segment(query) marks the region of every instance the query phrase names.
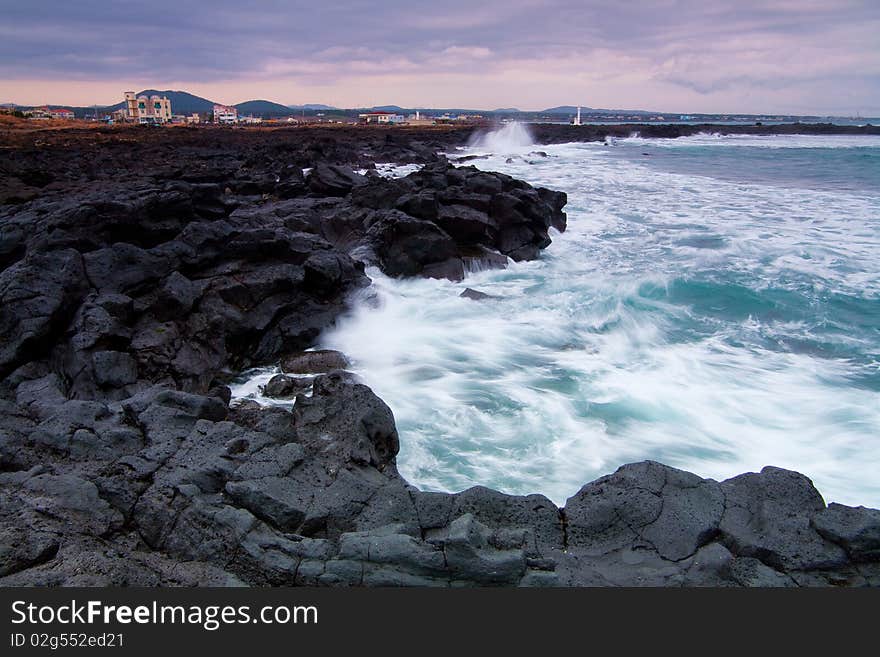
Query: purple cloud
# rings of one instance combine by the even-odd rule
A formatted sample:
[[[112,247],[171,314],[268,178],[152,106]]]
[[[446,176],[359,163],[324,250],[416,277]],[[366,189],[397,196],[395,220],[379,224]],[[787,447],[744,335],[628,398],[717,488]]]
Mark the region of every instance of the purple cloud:
[[[83,1],[75,3],[19,3],[5,8],[0,33],[0,101],[15,96],[18,89],[34,89],[39,82],[85,86],[145,80],[228,90],[228,96],[265,88],[266,94],[326,93],[344,104],[369,104],[369,96],[383,94],[383,102],[418,104],[515,105],[538,108],[552,104],[581,102],[595,106],[635,106],[669,110],[746,111],[880,111],[880,47],[880,3],[869,1],[776,0],[721,3],[691,0],[655,0],[641,3],[516,0],[480,2],[457,0],[435,3],[392,0],[379,4],[357,0],[325,4],[273,1],[246,3],[218,0],[200,7],[164,0],[151,3]],[[733,106],[747,97],[754,107]],[[292,103],[303,98],[277,97]]]

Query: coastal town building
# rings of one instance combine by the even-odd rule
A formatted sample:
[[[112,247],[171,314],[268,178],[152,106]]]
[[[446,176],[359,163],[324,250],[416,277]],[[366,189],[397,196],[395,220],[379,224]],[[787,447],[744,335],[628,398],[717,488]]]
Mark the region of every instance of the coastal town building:
[[[392,112],[377,111],[359,114],[360,121],[365,124],[372,124],[383,125],[404,123],[406,119],[403,115]]]
[[[145,95],[136,96],[135,92],[127,91],[124,95],[124,104],[122,110],[114,112],[114,117],[126,122],[144,124],[162,124],[172,121],[171,102],[167,97],[155,95],[149,97]]]
[[[29,109],[25,111],[25,117],[32,119],[48,119],[52,118],[49,114],[47,107],[43,106],[44,107],[36,107]]]
[[[483,116],[479,114],[465,114],[453,115],[447,112],[439,116],[434,117],[434,122],[441,124],[466,123],[475,122],[483,121]],[[508,119],[503,120],[507,121]]]
[[[34,107],[24,112],[24,114],[27,118],[38,119],[63,119],[70,120],[75,118],[75,114],[73,110],[65,108],[51,108],[48,106],[42,106],[38,107]]]
[[[435,120],[431,117],[424,116],[418,109],[414,114],[409,115],[406,120],[406,124],[410,126],[424,126],[435,125]]]
[[[238,122],[238,111],[235,107],[216,104],[213,107],[213,119],[215,124],[234,124]]]
[[[65,108],[51,108],[48,106],[42,106],[38,107],[34,107],[24,112],[24,113],[27,118],[39,119],[63,119],[70,120],[75,118],[75,114],[73,110]]]
[[[75,118],[75,114],[73,110],[65,108],[56,108],[54,109],[48,109],[48,112],[51,118],[56,119],[60,119],[71,120]]]

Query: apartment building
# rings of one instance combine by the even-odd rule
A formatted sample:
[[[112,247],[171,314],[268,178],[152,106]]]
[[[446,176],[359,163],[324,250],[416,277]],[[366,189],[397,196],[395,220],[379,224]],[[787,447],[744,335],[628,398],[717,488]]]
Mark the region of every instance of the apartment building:
[[[127,91],[124,95],[124,106],[122,110],[123,119],[127,122],[146,124],[155,123],[163,124],[172,121],[171,102],[167,97],[155,95],[149,96],[144,95],[136,96],[135,92]]]

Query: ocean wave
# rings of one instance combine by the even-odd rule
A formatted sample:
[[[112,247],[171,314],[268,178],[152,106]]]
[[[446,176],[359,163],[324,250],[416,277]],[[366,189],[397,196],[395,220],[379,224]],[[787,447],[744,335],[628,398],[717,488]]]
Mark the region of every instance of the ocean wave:
[[[569,228],[536,261],[511,264],[507,269],[472,272],[464,282],[391,279],[374,270],[372,295],[322,338],[322,346],[344,350],[357,372],[393,408],[401,435],[400,470],[411,482],[428,489],[456,491],[480,483],[513,493],[542,492],[561,503],[582,484],[626,462],[652,458],[718,479],[771,464],[811,473],[817,486],[836,502],[880,505],[880,436],[880,273],[880,195],[790,186],[780,182],[687,175],[614,154],[615,147],[596,144],[541,146],[552,158],[510,158],[499,152],[472,164],[569,192]],[[706,147],[748,144],[748,139],[698,137]],[[477,302],[459,296],[466,286],[486,292],[496,298]],[[798,141],[774,136],[766,141],[792,149]],[[828,148],[848,148],[846,138],[829,137]],[[747,170],[755,149],[741,149]]]

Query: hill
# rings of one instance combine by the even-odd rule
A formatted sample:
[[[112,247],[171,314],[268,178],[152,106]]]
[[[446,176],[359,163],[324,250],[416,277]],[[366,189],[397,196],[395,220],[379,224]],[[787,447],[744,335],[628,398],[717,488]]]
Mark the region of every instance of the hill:
[[[235,105],[240,115],[251,115],[264,118],[283,117],[296,114],[297,110],[281,104],[266,100],[250,100]]]
[[[575,114],[577,111],[577,106],[559,106],[557,107],[549,108],[542,111],[541,113],[546,114]],[[594,109],[586,106],[581,106],[582,113],[595,111]]]
[[[287,105],[288,108],[295,110],[314,110],[318,111],[329,110],[336,110],[340,109],[336,107],[318,103],[307,103],[300,105]]]
[[[171,110],[175,114],[209,113],[213,111],[213,106],[216,102],[183,91],[167,90],[162,91],[161,90],[143,90],[137,94],[149,96],[156,95],[168,97],[171,102]],[[111,112],[122,108],[124,103],[120,102],[106,109]]]

